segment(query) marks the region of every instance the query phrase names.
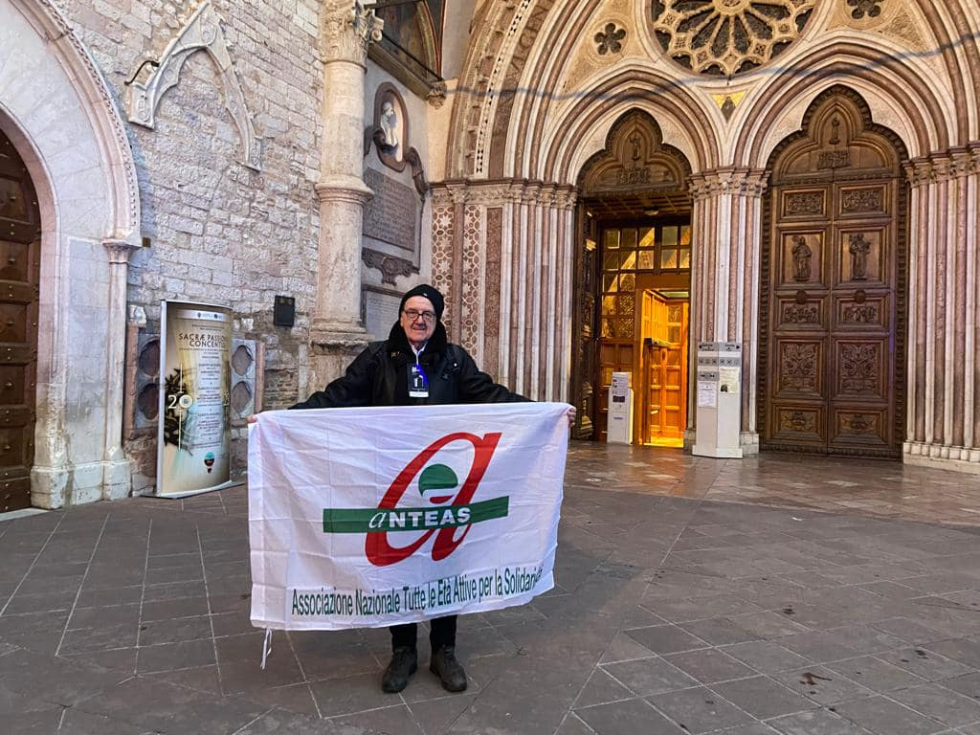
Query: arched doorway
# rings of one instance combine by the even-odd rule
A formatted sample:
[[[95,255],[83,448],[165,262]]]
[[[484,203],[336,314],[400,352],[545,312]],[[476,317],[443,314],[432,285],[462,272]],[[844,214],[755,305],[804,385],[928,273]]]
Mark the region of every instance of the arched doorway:
[[[573,367],[573,400],[579,408],[576,438],[607,439],[607,395],[614,371],[629,373],[633,396],[632,442],[681,446],[686,423],[691,251],[691,200],[686,187],[691,167],[682,152],[665,143],[656,120],[643,111],[630,111],[618,119],[607,136],[605,148],[587,160],[579,176],[578,230],[575,336],[578,348]]]
[[[761,268],[759,425],[762,449],[890,457],[900,457],[903,438],[907,272],[907,185],[901,172],[907,156],[902,142],[890,131],[872,123],[867,106],[855,92],[837,86],[816,99],[805,116],[802,131],[783,141],[770,158],[771,182],[764,206],[765,224]]]
[[[40,269],[41,220],[37,196],[26,165],[8,137],[0,130],[0,513],[31,506],[31,472],[34,456],[35,400]]]

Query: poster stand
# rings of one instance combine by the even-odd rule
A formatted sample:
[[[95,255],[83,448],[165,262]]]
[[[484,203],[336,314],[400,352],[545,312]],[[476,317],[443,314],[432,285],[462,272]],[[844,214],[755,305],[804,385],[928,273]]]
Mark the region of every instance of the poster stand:
[[[156,497],[181,498],[231,487],[243,483],[230,480],[230,364],[232,311],[225,306],[193,302],[164,300],[161,304],[160,383],[158,411],[158,433]]]

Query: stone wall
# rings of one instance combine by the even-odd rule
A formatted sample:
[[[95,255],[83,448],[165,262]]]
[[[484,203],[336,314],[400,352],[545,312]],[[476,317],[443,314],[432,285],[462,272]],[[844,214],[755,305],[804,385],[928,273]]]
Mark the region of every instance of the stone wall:
[[[265,408],[289,406],[306,388],[302,380],[311,311],[315,300],[318,213],[313,187],[319,176],[320,122],[323,72],[317,51],[319,3],[315,0],[290,0],[284,3],[252,3],[212,0],[221,21],[244,99],[262,145],[261,172],[245,167],[243,141],[226,107],[219,72],[208,54],[198,51],[185,62],[178,85],[165,94],[157,109],[155,129],[127,126],[138,172],[142,201],[142,233],[151,244],[133,256],[129,273],[129,303],[145,307],[148,332],[159,332],[160,299],[183,299],[230,305],[236,314],[236,337],[259,339],[265,343]],[[152,0],[63,0],[59,4],[96,60],[125,114],[127,107],[127,84],[144,60],[159,58],[199,3]],[[272,326],[273,299],[277,293],[296,297],[297,323],[292,329]],[[151,474],[155,442],[143,434],[126,446],[137,461],[137,474]],[[145,67],[138,78],[144,81],[153,68]]]

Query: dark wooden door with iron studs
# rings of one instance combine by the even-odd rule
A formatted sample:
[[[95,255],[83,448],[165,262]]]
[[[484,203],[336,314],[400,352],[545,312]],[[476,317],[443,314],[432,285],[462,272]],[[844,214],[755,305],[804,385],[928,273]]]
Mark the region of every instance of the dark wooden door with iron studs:
[[[34,460],[35,409],[40,267],[40,214],[36,193],[25,164],[7,136],[0,132],[0,513],[31,506],[31,470]]]

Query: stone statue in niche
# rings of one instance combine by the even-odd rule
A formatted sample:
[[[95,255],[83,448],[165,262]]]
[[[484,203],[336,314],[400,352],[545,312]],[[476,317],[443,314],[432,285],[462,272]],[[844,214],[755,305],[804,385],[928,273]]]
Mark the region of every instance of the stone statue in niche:
[[[807,245],[805,237],[801,235],[797,235],[793,239],[792,253],[794,274],[794,280],[798,282],[808,282],[811,278],[811,266],[812,252],[811,248]]]
[[[638,132],[635,132],[628,140],[632,149],[631,161],[639,161],[641,158],[641,149],[642,139]]]
[[[390,151],[397,153],[400,143],[399,124],[398,115],[394,103],[390,100],[385,100],[383,104],[380,119],[380,127],[383,133],[383,141],[382,145]]]
[[[871,243],[864,238],[864,234],[850,234],[849,243],[849,250],[851,257],[851,280],[867,280],[867,273],[868,257],[871,247]]]

